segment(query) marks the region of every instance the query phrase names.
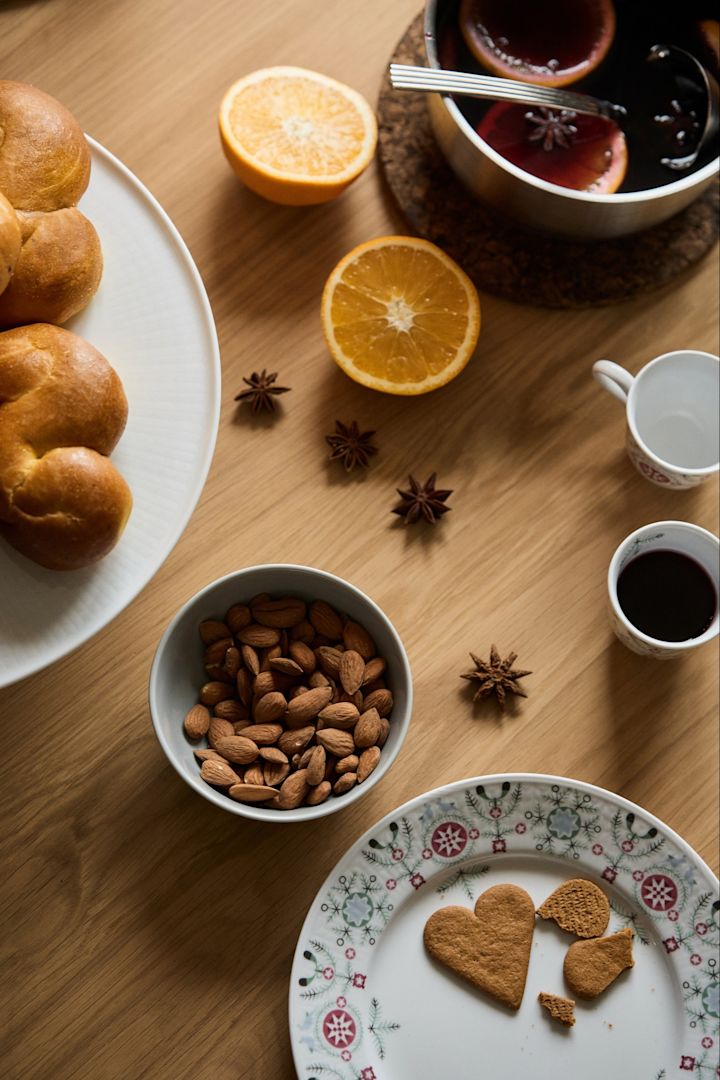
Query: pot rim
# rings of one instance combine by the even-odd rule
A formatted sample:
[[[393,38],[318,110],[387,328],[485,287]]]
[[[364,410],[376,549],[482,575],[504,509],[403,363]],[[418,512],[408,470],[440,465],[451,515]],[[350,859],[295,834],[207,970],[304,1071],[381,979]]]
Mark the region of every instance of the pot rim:
[[[503,157],[481,138],[466,119],[457,105],[449,94],[438,94],[460,132],[483,154],[499,168],[516,179],[542,192],[560,196],[569,201],[581,204],[617,205],[660,201],[692,188],[700,187],[720,171],[720,155],[700,169],[661,187],[645,189],[630,192],[603,194],[579,191],[548,182],[521,169]],[[436,14],[439,0],[426,0],[424,19],[424,40],[426,54],[430,67],[440,68],[435,30]]]

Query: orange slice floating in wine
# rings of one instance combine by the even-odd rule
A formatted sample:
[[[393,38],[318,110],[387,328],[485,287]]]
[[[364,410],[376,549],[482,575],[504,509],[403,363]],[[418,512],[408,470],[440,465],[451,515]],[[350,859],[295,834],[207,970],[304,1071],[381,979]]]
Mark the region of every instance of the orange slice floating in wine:
[[[625,136],[616,124],[605,118],[498,102],[490,108],[478,126],[477,131],[481,138],[504,158],[525,171],[548,182],[576,190],[600,194],[608,194],[617,191],[626,174],[628,158]]]
[[[554,0],[542,4],[534,0],[460,0],[459,25],[468,48],[479,62],[494,74],[522,81],[552,86],[568,85],[587,75],[599,65],[609,50],[614,37],[616,22],[613,0]]]

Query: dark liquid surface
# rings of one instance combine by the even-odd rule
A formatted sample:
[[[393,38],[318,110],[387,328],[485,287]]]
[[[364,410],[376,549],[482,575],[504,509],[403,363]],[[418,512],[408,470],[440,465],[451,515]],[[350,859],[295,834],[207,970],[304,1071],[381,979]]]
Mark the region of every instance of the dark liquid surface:
[[[702,88],[672,61],[647,62],[651,48],[657,44],[674,45],[684,48],[713,70],[714,64],[698,26],[703,19],[717,19],[716,5],[705,0],[686,0],[682,3],[662,3],[657,0],[615,0],[617,23],[615,37],[607,55],[594,71],[565,88],[585,92],[627,108],[628,119],[623,125],[628,147],[628,168],[619,192],[650,189],[671,183],[698,170],[718,155],[718,139],[711,140],[691,169],[678,172],[662,164],[662,159],[682,157],[695,149],[704,120]],[[442,67],[488,74],[465,45],[458,23],[458,0],[438,5],[437,44]],[[455,101],[472,127],[476,128],[491,104],[459,96]],[[535,24],[547,18],[553,2],[535,6]],[[503,0],[482,0],[482,8],[503,10]],[[510,12],[520,12],[528,6],[518,2],[508,6]],[[552,17],[553,35],[562,35],[562,26]],[[504,36],[510,41],[519,32],[508,29]],[[570,43],[563,47],[571,54],[579,50]],[[486,21],[498,30],[488,13]]]
[[[690,557],[673,550],[655,549],[635,557],[621,571],[617,584],[618,601],[624,614],[637,629],[656,639],[666,641],[683,641],[698,637],[712,624],[717,606],[717,594],[711,579],[703,567]]]

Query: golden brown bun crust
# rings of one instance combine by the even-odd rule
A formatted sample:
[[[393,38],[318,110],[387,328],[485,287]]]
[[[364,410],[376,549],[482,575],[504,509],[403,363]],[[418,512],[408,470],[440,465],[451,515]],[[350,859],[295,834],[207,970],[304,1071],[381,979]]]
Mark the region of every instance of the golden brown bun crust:
[[[81,127],[73,115],[57,100],[32,85],[0,79],[0,190],[16,209],[35,211],[51,211],[75,205],[87,188],[90,174],[90,152]]]
[[[2,294],[9,282],[20,252],[21,240],[21,231],[17,216],[13,208],[0,192],[0,294]]]
[[[133,504],[128,485],[107,457],[122,434],[127,419],[127,403],[121,381],[104,357],[87,342],[66,330],[46,324],[34,324],[0,333],[0,533],[18,550],[41,565],[58,570],[81,568],[101,558],[112,549],[122,532]]]
[[[77,208],[69,208],[47,213],[17,212],[22,238],[22,245],[10,283],[0,294],[0,330],[33,322],[64,323],[88,304],[98,288],[102,274],[102,253],[99,239],[91,222]]]

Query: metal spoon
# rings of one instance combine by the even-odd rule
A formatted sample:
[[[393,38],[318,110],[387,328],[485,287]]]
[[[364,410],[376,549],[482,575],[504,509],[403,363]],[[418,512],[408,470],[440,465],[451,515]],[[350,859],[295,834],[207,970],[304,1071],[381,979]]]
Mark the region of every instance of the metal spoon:
[[[718,130],[720,119],[720,89],[714,77],[695,56],[680,47],[663,45],[654,45],[647,59],[651,62],[674,60],[681,71],[685,69],[691,82],[699,84],[704,93],[706,106],[703,131],[694,150],[689,154],[678,158],[665,157],[660,160],[663,165],[677,171],[685,171],[694,165],[702,149]]]
[[[624,107],[581,93],[501,78],[448,70],[409,65],[391,64],[389,70],[391,84],[395,89],[449,93],[490,100],[502,100],[516,103],[568,110],[583,114],[604,116],[621,125],[626,115]]]

